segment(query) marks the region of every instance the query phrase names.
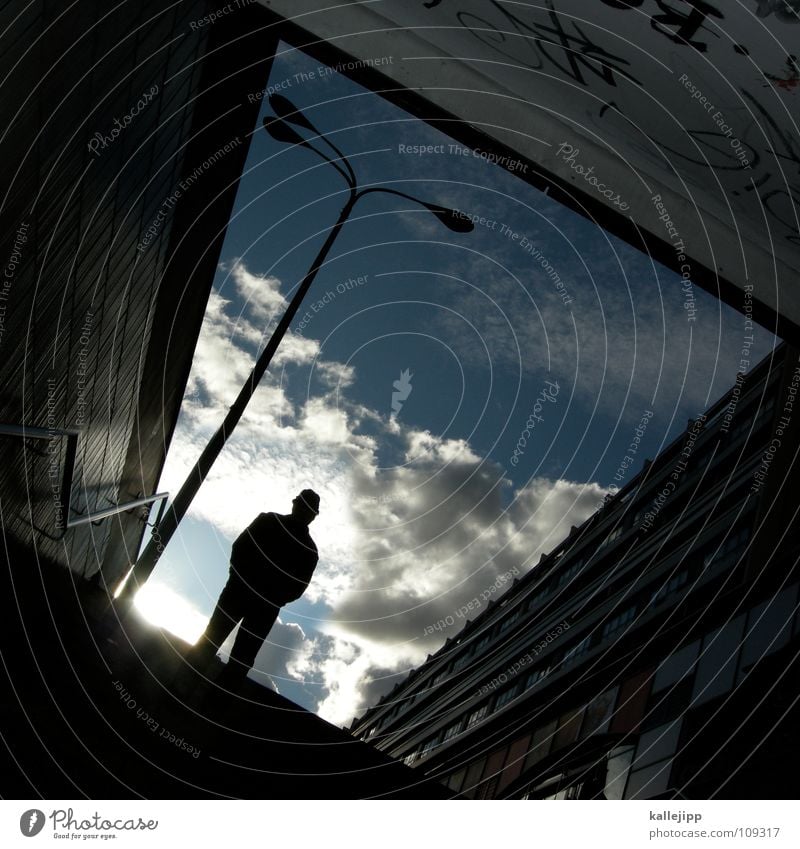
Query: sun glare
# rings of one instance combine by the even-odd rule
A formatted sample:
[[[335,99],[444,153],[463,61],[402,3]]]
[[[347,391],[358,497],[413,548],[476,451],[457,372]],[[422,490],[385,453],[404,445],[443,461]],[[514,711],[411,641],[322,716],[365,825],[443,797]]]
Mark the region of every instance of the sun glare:
[[[167,630],[193,645],[205,628],[208,619],[182,597],[163,584],[148,582],[135,596],[135,606],[142,616],[152,624]]]

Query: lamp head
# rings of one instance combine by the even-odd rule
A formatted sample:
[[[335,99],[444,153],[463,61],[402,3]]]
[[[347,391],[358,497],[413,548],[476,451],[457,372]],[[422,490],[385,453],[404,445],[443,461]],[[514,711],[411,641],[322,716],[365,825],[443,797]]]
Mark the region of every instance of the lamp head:
[[[300,110],[287,98],[278,94],[273,94],[268,99],[271,107],[279,118],[317,133],[316,129]]]
[[[447,227],[453,232],[462,233],[470,232],[474,230],[474,224],[470,217],[460,211],[425,202],[420,202]]]
[[[280,118],[264,118],[263,123],[265,130],[276,140],[285,143],[307,145],[307,142],[293,129],[289,126]]]

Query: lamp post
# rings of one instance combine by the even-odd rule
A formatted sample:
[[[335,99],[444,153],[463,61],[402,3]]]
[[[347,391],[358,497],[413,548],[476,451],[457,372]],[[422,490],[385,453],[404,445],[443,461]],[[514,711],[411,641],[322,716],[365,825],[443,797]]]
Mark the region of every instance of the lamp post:
[[[268,99],[277,117],[264,119],[264,127],[275,140],[309,148],[334,167],[345,179],[349,188],[347,201],[272,335],[219,428],[208,443],[172,502],[167,506],[161,522],[152,532],[149,542],[117,591],[117,597],[130,602],[138,589],[148,578],[222,449],[238,423],[298,309],[356,203],[367,194],[378,193],[392,194],[414,201],[427,209],[453,232],[470,232],[475,227],[469,218],[455,210],[426,202],[400,191],[384,187],[370,187],[359,189],[355,173],[344,154],[325,136],[284,96],[273,95]],[[314,133],[334,151],[339,159],[333,159],[301,137],[289,124],[294,124]]]

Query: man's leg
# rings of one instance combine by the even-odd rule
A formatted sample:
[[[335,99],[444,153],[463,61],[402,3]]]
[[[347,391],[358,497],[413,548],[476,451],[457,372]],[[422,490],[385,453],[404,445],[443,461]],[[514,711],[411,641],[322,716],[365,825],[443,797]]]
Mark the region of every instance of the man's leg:
[[[245,613],[244,618],[237,634],[228,664],[227,672],[229,676],[243,680],[253,665],[259,650],[269,632],[273,626],[278,616],[279,606],[261,601]]]
[[[246,592],[233,577],[229,578],[221,593],[205,631],[196,644],[192,652],[194,656],[201,660],[207,660],[214,656],[219,648],[236,625],[246,612]]]

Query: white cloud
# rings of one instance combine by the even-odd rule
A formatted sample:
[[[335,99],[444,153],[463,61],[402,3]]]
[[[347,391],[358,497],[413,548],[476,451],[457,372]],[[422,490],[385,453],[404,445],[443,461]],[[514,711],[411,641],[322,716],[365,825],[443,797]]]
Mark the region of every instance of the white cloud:
[[[316,693],[318,711],[329,720],[345,724],[439,645],[445,635],[426,633],[426,626],[449,615],[513,569],[522,574],[592,512],[603,493],[598,486],[537,477],[517,491],[500,466],[481,457],[466,440],[444,438],[350,402],[344,393],[329,390],[294,403],[287,396],[280,377],[271,372],[259,387],[243,419],[193,503],[191,515],[208,523],[230,542],[263,509],[288,509],[292,496],[310,484],[321,494],[322,512],[311,528],[322,557],[305,599],[328,610],[326,622],[299,627],[280,623],[258,657],[257,668],[279,686],[288,676],[304,681],[308,693]],[[273,295],[232,319],[232,302],[213,294],[189,381],[189,391],[161,485],[172,490],[185,477],[201,446],[219,423],[251,367],[260,333],[255,316],[266,317],[279,289],[277,282],[268,284]],[[284,366],[308,364],[315,356],[314,368],[348,386],[356,377],[351,367],[319,359],[317,341],[293,336],[282,353]],[[390,438],[400,445],[400,465],[387,466],[378,461],[379,446]],[[252,295],[257,279],[239,262],[234,267],[237,278]],[[359,432],[360,423],[368,422],[373,435]]]
[[[338,446],[344,446],[348,444],[351,436],[347,414],[343,409],[331,406],[328,399],[324,397],[308,398],[304,406],[302,426],[306,433],[318,442]]]
[[[251,676],[256,680],[267,678],[267,681],[261,681],[280,693],[289,678],[294,679],[293,675],[288,675],[286,671],[288,666],[297,655],[302,652],[307,638],[302,628],[297,623],[288,623],[279,618],[264,642],[257,656]]]
[[[337,362],[319,360],[316,364],[316,372],[318,377],[324,385],[341,390],[352,385],[355,379],[355,367]]]
[[[222,266],[223,270],[227,270],[233,281],[235,290],[245,303],[245,309],[249,310],[253,320],[261,322],[267,322],[284,312],[287,302],[280,292],[280,280],[273,276],[266,276],[254,274],[249,271],[242,260],[236,259],[229,265]]]

